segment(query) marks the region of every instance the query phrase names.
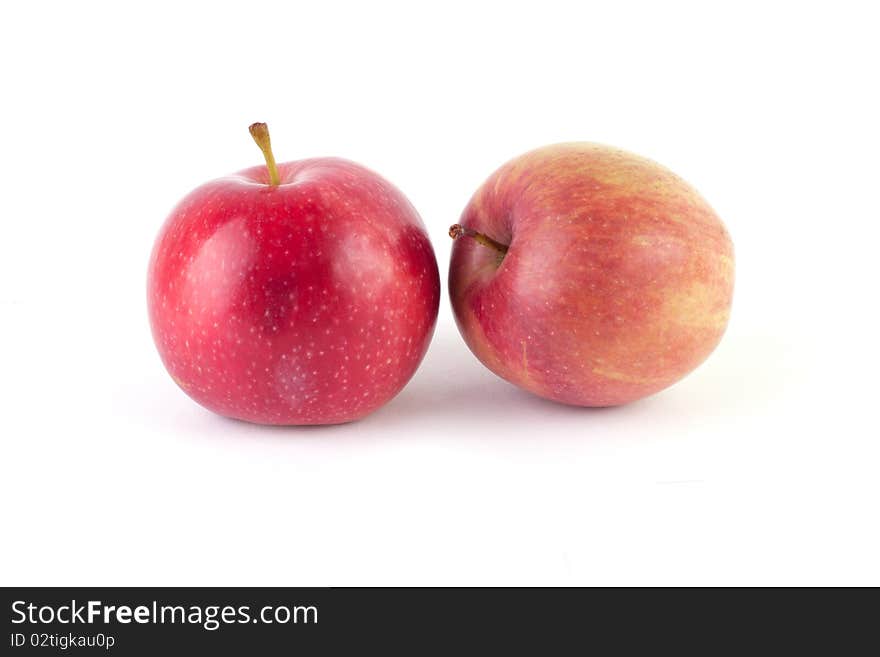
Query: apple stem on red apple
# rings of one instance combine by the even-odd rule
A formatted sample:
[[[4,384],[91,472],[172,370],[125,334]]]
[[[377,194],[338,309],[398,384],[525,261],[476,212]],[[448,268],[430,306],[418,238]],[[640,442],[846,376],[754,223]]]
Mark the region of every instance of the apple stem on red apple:
[[[502,255],[506,254],[509,247],[491,238],[486,235],[465,227],[459,224],[453,224],[449,230],[450,238],[457,239],[463,236],[467,236],[472,238],[478,243],[486,247],[494,249]]]
[[[271,147],[270,137],[267,124],[258,122],[249,126],[249,131],[254,140],[262,152],[264,156],[269,173],[270,185],[274,187],[280,185],[280,179],[277,167]]]

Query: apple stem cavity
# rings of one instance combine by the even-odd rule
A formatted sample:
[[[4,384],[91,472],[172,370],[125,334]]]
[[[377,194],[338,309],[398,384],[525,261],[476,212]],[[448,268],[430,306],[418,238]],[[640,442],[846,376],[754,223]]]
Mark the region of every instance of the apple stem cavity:
[[[272,150],[269,132],[267,124],[258,122],[249,126],[249,131],[254,140],[262,152],[264,156],[269,173],[270,186],[277,187],[280,183],[280,178]]]
[[[483,246],[493,249],[499,253],[503,257],[507,252],[509,247],[491,238],[486,235],[465,227],[459,224],[453,224],[449,230],[449,236],[453,239],[457,239],[463,236],[470,237]]]

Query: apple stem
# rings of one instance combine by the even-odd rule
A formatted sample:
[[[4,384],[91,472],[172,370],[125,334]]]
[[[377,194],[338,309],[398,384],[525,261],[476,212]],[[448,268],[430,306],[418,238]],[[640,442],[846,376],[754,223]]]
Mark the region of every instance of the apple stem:
[[[459,224],[453,224],[449,230],[449,236],[453,239],[457,239],[463,236],[467,236],[472,238],[481,245],[495,250],[502,255],[506,254],[509,247],[491,238],[486,235],[465,227]]]
[[[280,185],[280,178],[274,157],[271,147],[270,137],[268,127],[266,123],[255,123],[249,126],[249,131],[254,140],[262,152],[264,156],[269,173],[270,185],[274,187]]]

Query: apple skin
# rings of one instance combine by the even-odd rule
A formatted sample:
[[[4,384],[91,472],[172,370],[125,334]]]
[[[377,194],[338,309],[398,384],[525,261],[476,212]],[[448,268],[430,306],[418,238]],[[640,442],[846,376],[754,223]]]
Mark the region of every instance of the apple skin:
[[[198,403],[220,415],[263,424],[292,425],[341,423],[361,418],[391,400],[411,378],[425,354],[433,332],[439,305],[439,275],[434,253],[420,216],[400,191],[372,171],[343,159],[321,158],[278,164],[281,185],[270,187],[267,167],[259,166],[204,184],[185,197],[169,215],[155,243],[148,269],[148,308],[153,337],[165,367],[181,388]]]
[[[719,342],[729,320],[734,280],[733,244],[723,224],[701,195],[673,173],[654,162],[617,149],[591,143],[568,143],[544,147],[515,158],[496,171],[475,194],[461,216],[460,225],[509,246],[505,255],[464,234],[454,242],[449,270],[449,287],[453,311],[461,334],[478,359],[500,377],[539,396],[573,405],[596,407],[624,404],[657,392],[679,380],[706,359]]]

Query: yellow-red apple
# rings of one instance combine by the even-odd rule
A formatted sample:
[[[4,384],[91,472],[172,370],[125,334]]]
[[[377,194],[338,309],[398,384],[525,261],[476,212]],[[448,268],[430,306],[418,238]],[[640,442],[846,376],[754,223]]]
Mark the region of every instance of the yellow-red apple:
[[[478,189],[450,234],[455,238],[448,281],[456,322],[470,349],[488,368],[506,380],[543,397],[570,404],[586,406],[611,406],[633,401],[666,388],[698,366],[716,347],[728,323],[734,282],[733,246],[727,230],[707,202],[682,179],[653,161],[616,149],[587,142],[548,146],[520,156],[501,167]]]

